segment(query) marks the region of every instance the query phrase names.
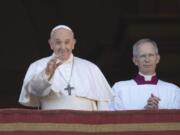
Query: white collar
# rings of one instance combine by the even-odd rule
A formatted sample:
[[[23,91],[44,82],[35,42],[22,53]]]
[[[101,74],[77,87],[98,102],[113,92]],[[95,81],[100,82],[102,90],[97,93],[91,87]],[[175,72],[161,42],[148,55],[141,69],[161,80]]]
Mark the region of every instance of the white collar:
[[[146,81],[150,81],[155,74],[156,76],[156,73],[155,73],[151,75],[144,75],[143,73],[139,72],[139,75],[143,76],[145,80]]]
[[[71,63],[73,60],[73,54],[71,54],[68,60],[64,61],[65,65],[67,63]]]
[[[72,53],[71,53],[69,58],[65,61],[64,60],[63,64],[67,64],[72,62],[73,61],[73,57],[74,57]],[[53,53],[52,56],[53,57],[56,55]]]

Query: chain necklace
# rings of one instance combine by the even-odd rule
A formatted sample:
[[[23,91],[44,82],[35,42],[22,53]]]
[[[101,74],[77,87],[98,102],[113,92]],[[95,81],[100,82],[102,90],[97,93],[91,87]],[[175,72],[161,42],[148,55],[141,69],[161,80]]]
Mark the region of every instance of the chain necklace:
[[[70,85],[71,80],[73,71],[74,63],[74,57],[72,61],[71,71],[70,75],[69,80],[66,80],[66,79],[60,71],[59,72],[63,79],[67,85],[64,89],[64,90],[68,91],[68,95],[71,95],[71,91],[74,89],[76,89]]]

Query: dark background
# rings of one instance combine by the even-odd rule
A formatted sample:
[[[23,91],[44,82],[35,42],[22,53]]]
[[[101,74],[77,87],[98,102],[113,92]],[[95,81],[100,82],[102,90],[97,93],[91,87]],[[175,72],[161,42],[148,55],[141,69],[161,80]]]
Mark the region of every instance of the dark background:
[[[1,52],[0,59],[0,80],[1,84],[0,95],[0,108],[11,107],[11,108],[22,107],[18,104],[18,100],[24,76],[30,63],[40,58],[51,55],[51,51],[49,48],[48,41],[50,30],[55,26],[59,24],[65,24],[70,26],[74,30],[77,41],[76,48],[74,52],[75,55],[89,60],[98,65],[111,85],[112,86],[115,81],[130,79],[137,71],[131,60],[132,45],[135,41],[145,37],[154,39],[158,43],[162,60],[158,66],[158,74],[161,79],[167,81],[172,82],[180,86],[180,4],[180,0],[0,0],[0,40],[1,38],[0,47]]]

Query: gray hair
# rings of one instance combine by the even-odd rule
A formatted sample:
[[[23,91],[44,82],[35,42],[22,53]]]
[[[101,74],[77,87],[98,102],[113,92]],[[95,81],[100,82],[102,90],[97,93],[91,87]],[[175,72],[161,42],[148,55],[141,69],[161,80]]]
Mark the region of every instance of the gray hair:
[[[156,42],[155,41],[148,38],[144,38],[139,40],[133,45],[133,57],[136,57],[138,54],[138,50],[139,46],[140,46],[145,43],[151,43],[152,44],[154,48],[156,53],[158,54],[158,47]]]

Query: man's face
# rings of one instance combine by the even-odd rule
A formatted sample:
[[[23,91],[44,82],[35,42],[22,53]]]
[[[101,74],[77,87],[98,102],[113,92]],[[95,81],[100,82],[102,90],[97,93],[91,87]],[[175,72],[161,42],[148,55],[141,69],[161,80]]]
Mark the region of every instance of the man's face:
[[[75,40],[72,32],[68,30],[61,28],[56,30],[55,30],[52,35],[49,41],[49,43],[51,48],[54,52],[55,56],[59,58],[59,59],[64,61],[68,59],[70,56],[75,45]]]
[[[155,73],[156,67],[156,66],[159,62],[160,58],[159,54],[157,54],[154,47],[151,43],[147,42],[142,44],[138,47],[138,51],[137,56],[134,56],[133,59],[134,64],[138,66],[140,72],[146,75],[151,75]]]

